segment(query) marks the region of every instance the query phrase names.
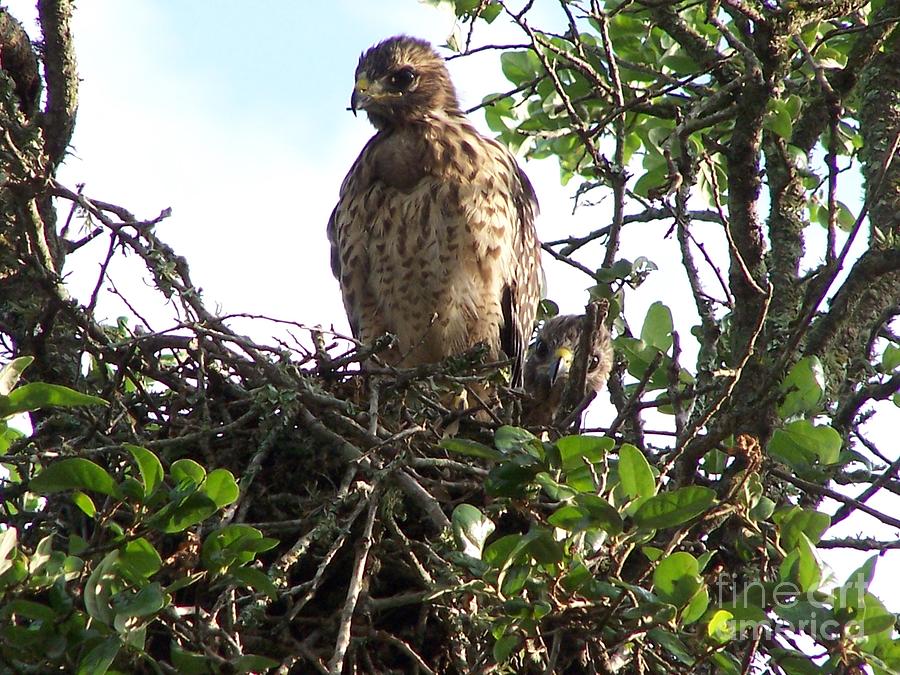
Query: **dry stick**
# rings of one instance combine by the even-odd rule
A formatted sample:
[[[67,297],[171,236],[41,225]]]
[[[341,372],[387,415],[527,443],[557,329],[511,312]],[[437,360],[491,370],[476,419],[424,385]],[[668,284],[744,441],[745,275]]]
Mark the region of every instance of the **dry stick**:
[[[559,253],[553,249],[551,245],[545,243],[541,245],[542,250],[546,251],[557,260],[567,264],[584,273],[596,282],[596,277],[595,272],[581,263],[571,258],[566,254]]]
[[[440,505],[432,495],[420,485],[416,479],[408,473],[406,469],[402,469],[395,474],[395,478],[402,491],[416,503],[422,509],[437,528],[442,531],[450,526],[450,522],[441,509]]]
[[[816,483],[810,482],[777,468],[770,468],[770,474],[788,482],[795,486],[808,492],[832,499],[869,515],[892,527],[900,529],[900,520],[887,515],[853,498]]]
[[[345,603],[341,613],[341,619],[334,650],[332,657],[328,663],[327,669],[331,675],[341,675],[345,655],[350,642],[350,637],[352,620],[362,587],[362,582],[369,551],[373,543],[372,538],[375,519],[379,505],[380,487],[376,485],[369,497],[369,508],[361,539],[358,543],[358,548],[350,578],[350,582]]]
[[[772,291],[771,287],[766,291],[762,289],[753,277],[733,237],[731,230],[730,219],[725,216],[724,210],[719,197],[719,188],[715,168],[708,156],[704,156],[710,163],[710,178],[712,185],[712,194],[716,209],[719,213],[723,223],[727,241],[731,254],[737,262],[746,282],[760,295],[764,296],[767,295],[771,296]]]
[[[653,374],[661,362],[663,355],[662,351],[657,352],[632,394],[614,420],[609,426],[608,435],[612,436],[617,433],[619,428],[631,411],[637,401],[643,393]]]
[[[591,302],[586,306],[579,339],[569,376],[569,380],[563,395],[559,410],[556,417],[557,421],[569,420],[571,411],[575,410],[584,397],[587,368],[594,336],[600,323],[604,320],[608,312],[609,304],[605,299],[595,302]],[[566,428],[558,425],[562,429]]]
[[[793,41],[814,73],[816,80],[823,92],[823,96],[830,109],[829,125],[830,135],[826,158],[829,173],[828,178],[828,226],[826,250],[826,263],[834,262],[837,224],[836,192],[838,171],[836,146],[837,142],[837,128],[840,115],[840,98],[835,92],[828,80],[822,67],[817,64],[812,54],[800,36],[795,33]]]
[[[550,653],[548,657],[547,664],[543,672],[544,675],[551,675],[556,672],[556,664],[558,660],[561,646],[561,641],[562,629],[558,629],[553,632],[553,638]]]
[[[895,373],[889,379],[883,382],[870,383],[861,388],[849,397],[844,403],[839,406],[832,419],[838,428],[843,428],[850,424],[853,418],[855,418],[860,408],[867,402],[873,399],[878,400],[885,400],[900,390],[900,373]]]
[[[568,429],[590,405],[596,397],[596,392],[590,390],[576,406],[556,427],[562,430]]]
[[[865,490],[856,497],[856,502],[863,503],[877,492],[894,476],[900,467],[900,457],[890,464]],[[848,504],[843,504],[831,518],[831,524],[833,525],[843,520],[851,514],[853,510],[852,506]]]
[[[819,540],[815,547],[825,549],[844,548],[869,552],[876,550],[883,551],[887,550],[900,549],[900,540],[886,541],[881,541],[869,538],[842,538],[838,539]]]
[[[415,664],[419,669],[428,675],[436,675],[435,671],[430,668],[425,662],[406,642],[387,632],[382,630],[373,630],[371,633],[372,636],[394,646],[400,651],[408,656]]]
[[[464,383],[464,387],[467,393],[473,397],[482,410],[484,410],[493,422],[499,426],[503,426],[503,421],[498,416],[477,392],[474,387],[467,383]]]
[[[604,268],[612,265],[619,247],[619,238],[624,222],[625,178],[624,169],[624,159],[625,129],[621,114],[614,121],[615,144],[614,155],[614,170],[611,174],[610,180],[614,198],[613,203],[613,221],[611,225],[603,262]],[[622,85],[615,54],[613,50],[608,30],[608,18],[602,14],[598,20],[599,30],[608,65],[609,74],[613,87],[614,99],[617,107],[624,108],[624,98]]]
[[[660,472],[660,478],[664,477],[683,454],[699,432],[717,413],[721,407],[731,394],[742,376],[743,370],[755,351],[755,346],[764,327],[772,297],[773,287],[769,284],[767,293],[762,306],[755,329],[750,339],[744,355],[734,372],[730,382],[725,388],[706,414],[696,420],[686,433],[684,439],[676,448]]]
[[[286,617],[286,623],[292,622],[316,593],[327,569],[331,562],[343,546],[357,518],[366,505],[365,501],[361,500],[350,515],[340,533],[335,539],[322,559],[313,578],[304,585],[306,592],[291,608]],[[300,549],[307,550],[315,538],[305,534],[294,546],[290,551],[279,559],[280,579],[283,583],[286,579],[287,571],[301,555]],[[317,527],[308,534],[317,534],[320,530],[326,532],[331,529],[330,526]],[[286,595],[293,595],[301,590],[301,586],[295,586],[286,591]]]

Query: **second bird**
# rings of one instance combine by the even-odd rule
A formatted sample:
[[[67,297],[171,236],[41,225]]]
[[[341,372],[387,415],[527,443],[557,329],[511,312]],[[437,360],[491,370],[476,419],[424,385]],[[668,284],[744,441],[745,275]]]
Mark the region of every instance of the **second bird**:
[[[552,424],[561,404],[563,395],[568,384],[570,370],[580,339],[584,319],[583,315],[560,315],[547,320],[542,327],[529,353],[524,375],[526,390],[530,397],[525,407],[525,421],[532,425],[548,425]],[[606,325],[600,320],[591,341],[591,350],[588,356],[584,395],[601,391],[607,381],[611,371],[614,357],[610,332]]]

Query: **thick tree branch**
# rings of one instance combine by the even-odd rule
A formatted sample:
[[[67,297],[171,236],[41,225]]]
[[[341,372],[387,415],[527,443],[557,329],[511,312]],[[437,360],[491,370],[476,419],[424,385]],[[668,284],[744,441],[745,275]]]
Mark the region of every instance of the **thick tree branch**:
[[[78,79],[75,53],[70,24],[74,5],[71,0],[38,0],[38,11],[44,38],[44,67],[47,86],[47,102],[43,123],[46,148],[52,168],[61,162],[73,133],[78,102]]]

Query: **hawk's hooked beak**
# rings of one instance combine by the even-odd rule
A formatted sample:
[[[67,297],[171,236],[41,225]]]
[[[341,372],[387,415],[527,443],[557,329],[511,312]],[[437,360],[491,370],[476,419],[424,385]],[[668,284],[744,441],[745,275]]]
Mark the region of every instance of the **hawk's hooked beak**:
[[[365,109],[373,98],[376,98],[381,88],[377,83],[372,83],[364,75],[356,80],[352,95],[350,108],[355,117],[358,109]]]
[[[554,356],[555,360],[550,364],[549,373],[550,385],[553,386],[560,377],[567,375],[571,367],[574,357],[574,353],[566,347],[561,347],[556,350]]]

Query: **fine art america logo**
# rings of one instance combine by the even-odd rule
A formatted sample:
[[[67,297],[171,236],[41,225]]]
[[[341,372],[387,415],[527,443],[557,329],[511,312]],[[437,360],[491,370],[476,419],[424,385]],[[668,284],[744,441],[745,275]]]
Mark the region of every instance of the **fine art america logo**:
[[[865,625],[866,603],[875,599],[865,592],[869,581],[865,574],[859,571],[843,585],[829,592],[818,590],[805,592],[794,582],[763,583],[756,581],[745,581],[730,574],[721,574],[716,581],[719,611],[709,627],[728,639],[741,638],[768,637],[777,632],[803,633],[819,640],[861,637],[872,627]],[[768,609],[780,619],[774,622],[767,614]]]

